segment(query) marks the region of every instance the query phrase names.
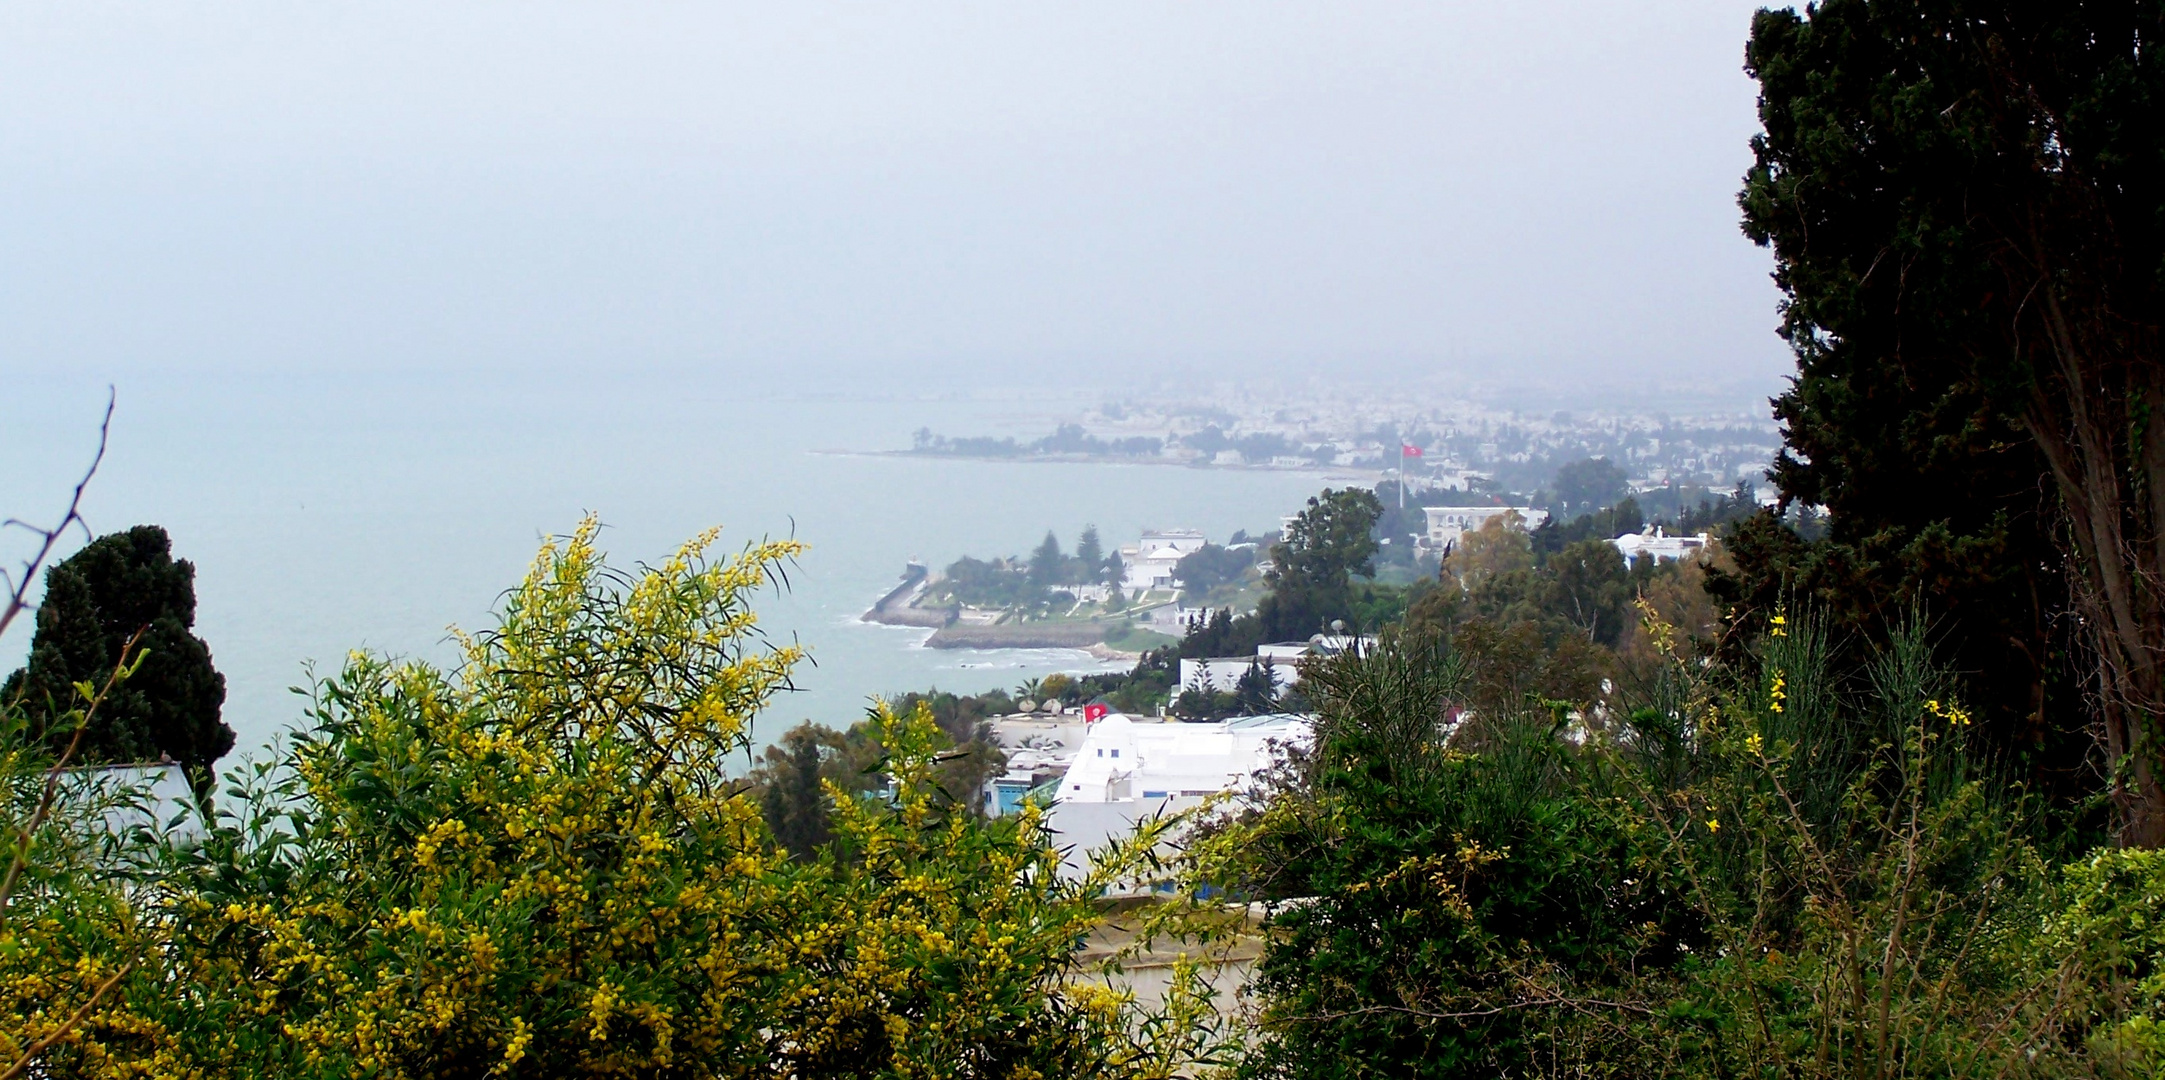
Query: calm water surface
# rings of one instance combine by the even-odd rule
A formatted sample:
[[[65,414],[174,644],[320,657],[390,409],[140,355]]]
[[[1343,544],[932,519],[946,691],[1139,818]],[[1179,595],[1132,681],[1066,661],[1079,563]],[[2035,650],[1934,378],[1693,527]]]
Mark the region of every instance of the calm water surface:
[[[736,392],[724,379],[404,376],[138,377],[122,380],[110,454],[86,504],[91,526],[102,533],[140,523],[162,523],[197,569],[198,625],[229,685],[226,715],[246,752],[297,721],[306,663],[333,668],[351,648],[448,661],[447,627],[484,627],[496,597],[520,578],[541,537],[567,531],[589,510],[607,523],[604,543],[617,563],[660,559],[700,528],[723,524],[726,548],[765,536],[794,536],[810,546],[785,590],[758,605],[767,633],[808,646],[816,662],[757,726],[761,742],[803,717],[841,726],[860,715],[869,697],[929,686],[975,692],[1051,672],[1100,669],[1085,653],[1057,650],[975,652],[922,649],[923,631],[871,626],[855,618],[896,580],[908,556],[943,564],[960,554],[1024,554],[1052,528],[1068,546],[1085,523],[1096,523],[1110,546],[1146,527],[1193,526],[1221,539],[1237,528],[1269,529],[1324,483],[1318,476],[1135,466],[940,461],[830,453],[907,447],[911,431],[1042,433],[1061,417],[1059,404],[862,400],[840,385],[786,397]],[[17,377],[0,411],[0,516],[42,519],[57,511],[91,447],[104,384],[84,376]],[[28,647],[28,627],[21,622],[0,645],[0,663],[12,669]],[[0,552],[19,562],[23,538],[14,535]]]

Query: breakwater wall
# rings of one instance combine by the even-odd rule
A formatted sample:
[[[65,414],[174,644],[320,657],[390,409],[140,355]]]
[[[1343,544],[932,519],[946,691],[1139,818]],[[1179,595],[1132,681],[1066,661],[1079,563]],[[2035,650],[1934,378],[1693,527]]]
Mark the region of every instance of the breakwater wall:
[[[923,565],[912,563],[907,567],[902,581],[860,617],[861,621],[890,625],[930,628],[946,627],[955,620],[957,613],[954,608],[922,609],[910,606],[928,584],[929,572]]]

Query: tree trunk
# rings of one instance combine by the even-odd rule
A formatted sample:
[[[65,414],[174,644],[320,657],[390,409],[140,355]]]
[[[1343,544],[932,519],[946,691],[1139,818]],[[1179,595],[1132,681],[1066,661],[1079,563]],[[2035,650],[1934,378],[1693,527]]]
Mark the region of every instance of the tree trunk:
[[[2073,317],[2055,284],[2039,283],[2043,343],[2032,353],[2036,380],[2026,419],[2050,465],[2063,504],[2083,639],[2092,653],[2094,698],[2124,845],[2165,847],[2165,784],[2161,784],[2160,718],[2165,716],[2165,535],[2165,395],[2165,367],[2161,367],[2155,329],[2119,320],[2108,310],[2087,310]]]

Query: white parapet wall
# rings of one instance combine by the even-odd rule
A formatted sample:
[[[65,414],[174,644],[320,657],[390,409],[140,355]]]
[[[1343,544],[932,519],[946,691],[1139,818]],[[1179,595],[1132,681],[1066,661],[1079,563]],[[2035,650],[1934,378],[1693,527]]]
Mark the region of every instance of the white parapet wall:
[[[1084,873],[1090,852],[1131,831],[1145,818],[1191,809],[1217,793],[1248,793],[1256,772],[1270,765],[1283,750],[1307,746],[1312,739],[1311,721],[1299,715],[1277,714],[1201,723],[1160,722],[1113,714],[1091,724],[1062,780],[1046,821],[1067,853],[1062,872],[1070,876]]]

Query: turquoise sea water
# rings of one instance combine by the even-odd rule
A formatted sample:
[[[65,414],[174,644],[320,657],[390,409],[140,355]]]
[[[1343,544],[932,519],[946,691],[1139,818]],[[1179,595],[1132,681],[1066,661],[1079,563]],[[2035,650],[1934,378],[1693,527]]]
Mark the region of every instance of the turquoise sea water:
[[[121,380],[110,453],[85,505],[90,524],[101,533],[140,523],[164,524],[197,570],[198,625],[229,685],[225,716],[245,753],[297,721],[305,663],[331,667],[354,647],[447,661],[447,626],[483,627],[496,596],[519,579],[542,536],[567,531],[589,510],[602,516],[613,561],[657,560],[704,526],[725,525],[725,548],[764,536],[793,535],[810,545],[787,589],[759,604],[767,633],[808,645],[816,662],[758,725],[762,741],[804,717],[840,726],[859,716],[869,696],[929,686],[974,692],[1057,670],[1099,669],[1085,653],[1061,650],[975,652],[922,649],[924,632],[863,624],[856,617],[895,582],[907,557],[943,564],[961,554],[1024,554],[1053,528],[1068,546],[1085,523],[1096,523],[1109,545],[1131,540],[1141,527],[1195,526],[1215,537],[1270,528],[1325,483],[1319,476],[1141,466],[947,461],[823,452],[899,449],[921,425],[947,432],[1043,432],[1062,416],[1060,403],[883,400],[841,384],[746,394],[722,378],[555,374],[543,376],[146,376]],[[15,377],[0,410],[0,515],[41,521],[57,512],[91,449],[104,383],[89,376]],[[12,669],[27,649],[30,627],[20,621],[0,645],[0,664]],[[0,555],[19,562],[25,539],[19,532],[0,543]]]

